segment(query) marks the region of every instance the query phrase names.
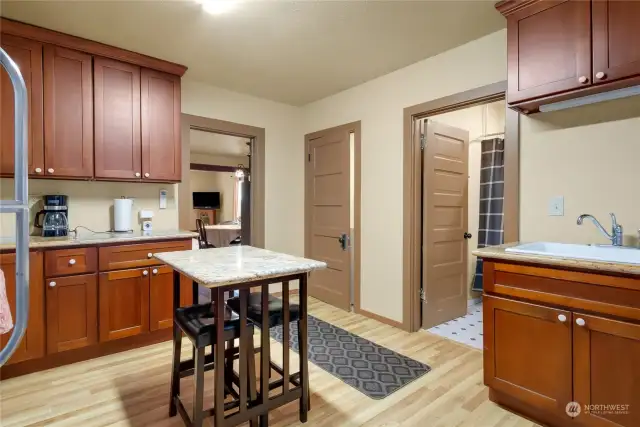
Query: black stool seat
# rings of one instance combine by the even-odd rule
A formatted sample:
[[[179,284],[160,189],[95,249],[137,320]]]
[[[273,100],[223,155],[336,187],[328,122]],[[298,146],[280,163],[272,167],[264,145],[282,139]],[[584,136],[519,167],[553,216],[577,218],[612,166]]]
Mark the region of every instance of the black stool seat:
[[[187,336],[197,348],[214,345],[216,336],[213,305],[209,303],[207,304],[198,304],[186,307],[181,307],[176,310],[175,321],[179,327]],[[239,332],[240,322],[238,314],[233,311],[228,307],[225,307],[224,336],[225,340],[233,339],[239,337]],[[253,325],[247,322],[247,327],[253,331]]]
[[[262,309],[261,305],[262,293],[257,291],[256,293],[250,293],[248,297],[248,305],[247,318],[259,326],[262,321]],[[283,303],[281,299],[269,295],[268,305],[269,315],[269,328],[270,328],[283,324]],[[240,301],[239,297],[234,297],[227,300],[227,305],[235,312],[240,312]],[[297,321],[299,318],[299,306],[295,304],[289,304],[290,317],[290,321]]]

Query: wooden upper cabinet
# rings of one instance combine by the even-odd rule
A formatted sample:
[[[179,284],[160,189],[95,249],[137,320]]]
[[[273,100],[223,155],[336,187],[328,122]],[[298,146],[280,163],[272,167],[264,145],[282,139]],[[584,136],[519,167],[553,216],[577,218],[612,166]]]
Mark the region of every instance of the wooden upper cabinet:
[[[629,405],[612,412],[581,413],[576,420],[580,420],[580,426],[607,427],[619,426],[628,427],[640,426],[640,383],[637,379],[640,375],[640,325],[588,315],[573,313],[573,340],[574,400],[582,405]]]
[[[28,173],[35,176],[43,176],[44,162],[43,131],[43,103],[42,44],[31,40],[3,34],[0,38],[0,45],[19,67],[27,89],[28,103],[28,119],[27,134],[29,147],[28,152]],[[4,68],[0,66],[0,175],[13,175],[14,169],[15,102],[13,87],[10,79]]]
[[[143,68],[141,72],[141,97],[142,161],[143,180],[160,181],[181,181],[181,129],[180,125],[181,115],[180,86],[180,76],[173,75]]]
[[[593,32],[593,81],[597,84],[640,75],[640,1],[594,0],[592,8]]]
[[[141,158],[140,109],[140,67],[134,65],[95,56],[94,61],[95,160],[95,177],[107,179],[140,179],[142,172]]]
[[[63,277],[50,279],[46,281],[47,352],[50,354],[97,344],[98,332],[97,309],[98,300],[97,289],[97,276],[93,274]]]
[[[571,312],[532,304],[484,295],[484,366],[485,384],[490,387],[549,414],[566,418],[565,408],[567,403],[572,401],[572,345]]]
[[[508,102],[512,103],[580,88],[591,83],[591,2],[581,0],[554,0],[552,1],[541,1],[518,10],[507,16],[508,91]]]
[[[45,176],[50,177],[93,178],[93,118],[92,59],[91,55],[52,45],[44,45],[44,74]]]
[[[30,252],[29,265],[29,317],[26,332],[21,342],[13,355],[9,360],[8,364],[39,358],[45,356],[45,323],[44,319],[45,311],[44,306],[43,257],[41,252]],[[16,302],[16,289],[15,276],[16,258],[15,253],[0,254],[0,268],[5,276],[7,296],[14,324],[16,320],[15,306]],[[4,348],[12,335],[13,331],[0,336],[0,349]]]

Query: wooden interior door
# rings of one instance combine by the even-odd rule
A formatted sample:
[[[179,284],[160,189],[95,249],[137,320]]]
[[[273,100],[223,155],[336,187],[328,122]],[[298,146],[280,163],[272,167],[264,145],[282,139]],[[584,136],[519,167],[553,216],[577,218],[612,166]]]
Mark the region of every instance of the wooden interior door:
[[[508,102],[511,103],[575,89],[591,83],[591,2],[580,0],[541,1],[507,16],[508,92]]]
[[[51,45],[44,45],[44,122],[45,173],[47,177],[56,177],[93,178],[94,147],[93,140],[93,99],[92,56],[84,53]]]
[[[95,177],[109,179],[125,179],[130,180],[141,179],[142,173],[141,157],[142,153],[140,123],[141,119],[140,94],[140,67],[134,65],[95,56],[94,61],[95,158]]]
[[[141,72],[141,120],[142,142],[142,162],[143,180],[181,181],[181,114],[180,77],[178,76],[143,68]]]
[[[43,357],[45,353],[44,288],[43,279],[43,258],[41,252],[30,252],[29,281],[29,315],[26,332],[20,344],[7,364]],[[0,268],[5,276],[7,296],[14,324],[16,320],[15,314],[16,298],[15,268],[16,258],[15,253],[0,254]],[[0,335],[0,350],[5,347],[13,332]]]
[[[42,63],[42,44],[28,39],[3,34],[0,38],[0,45],[18,66],[25,82],[28,100],[28,117],[27,134],[29,147],[28,152],[28,171],[31,176],[43,175],[44,161],[43,130],[43,86]],[[6,71],[0,66],[0,175],[14,175],[14,139],[15,101],[13,87]]]
[[[97,344],[98,332],[97,306],[98,302],[97,279],[96,274],[87,274],[85,275],[71,276],[48,279],[46,283],[47,352],[50,354]]]
[[[149,331],[149,272],[147,268],[101,273],[99,277],[99,336],[100,342],[104,342],[145,333]]]
[[[572,402],[572,343],[571,312],[532,304],[485,295],[483,299],[484,377],[485,385],[538,409],[542,412],[568,419],[565,411],[567,403]]]
[[[634,76],[640,76],[640,2],[636,1],[602,0],[597,0],[592,2],[593,38],[593,83],[602,83]]]
[[[315,271],[309,275],[308,286],[309,295],[348,311],[351,305],[350,284],[350,273],[351,265],[348,238],[345,242],[342,237],[350,235],[350,130],[344,126],[315,133],[307,137],[306,145],[307,161],[305,172],[306,183],[305,200],[305,255],[310,258],[323,261],[329,265],[327,269]]]
[[[429,120],[423,123],[426,143],[423,153],[423,251],[422,258],[423,270],[422,285],[424,296],[422,303],[422,324],[425,329],[466,314],[469,284],[467,258],[468,256],[466,234],[468,223],[468,179],[469,135],[468,131]]]
[[[577,418],[581,425],[597,427],[633,427],[640,426],[640,352],[640,325],[588,315],[573,313],[573,344],[574,400],[582,406],[583,410]],[[591,413],[584,412],[584,405],[629,405],[625,408]]]
[[[172,327],[173,323],[173,269],[167,265],[149,268],[151,272],[150,285],[150,330],[152,331]]]

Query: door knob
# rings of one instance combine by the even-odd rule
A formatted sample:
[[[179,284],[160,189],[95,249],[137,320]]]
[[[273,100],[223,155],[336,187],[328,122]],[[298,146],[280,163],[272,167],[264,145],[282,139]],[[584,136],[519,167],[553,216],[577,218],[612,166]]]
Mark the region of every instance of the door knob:
[[[49,287],[54,288],[56,286],[56,282],[55,281],[52,281],[49,283]]]
[[[139,177],[142,175],[138,172],[136,172],[135,175],[135,177]]]
[[[576,324],[579,326],[585,326],[586,323],[584,319],[580,318],[577,318],[576,320]]]
[[[144,176],[145,177],[147,178],[151,175],[149,173],[145,173]]]
[[[587,83],[588,82],[588,78],[585,76],[580,76],[578,79],[579,82],[583,84]]]
[[[157,269],[153,269],[152,272],[153,275],[157,275],[158,274],[158,270]]]
[[[39,174],[42,173],[42,169],[40,168],[35,168],[35,173]]]
[[[464,238],[467,239],[468,239],[472,238],[472,234],[467,232],[464,233]]]
[[[70,259],[68,263],[70,264],[68,265],[73,265],[77,262],[76,261],[75,259]]]
[[[52,168],[48,168],[47,172],[51,174],[55,173],[54,172],[54,169]]]
[[[603,72],[597,72],[595,76],[598,79],[604,79],[606,76],[607,75]]]
[[[145,276],[147,276],[149,274],[148,270],[145,270],[141,273]]]
[[[564,314],[560,314],[559,316],[558,314],[558,319],[560,322],[564,322],[568,319],[567,318]]]

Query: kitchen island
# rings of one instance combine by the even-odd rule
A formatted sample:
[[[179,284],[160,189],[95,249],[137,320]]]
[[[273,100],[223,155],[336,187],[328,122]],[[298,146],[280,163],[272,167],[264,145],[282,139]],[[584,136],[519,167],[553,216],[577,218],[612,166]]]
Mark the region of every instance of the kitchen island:
[[[490,399],[545,425],[556,427],[568,426],[605,427],[640,427],[640,266],[633,264],[519,253],[505,250],[517,244],[478,249],[472,253],[484,260],[483,278],[484,382],[490,389]]]
[[[211,289],[212,293],[215,333],[214,360],[219,361],[225,360],[225,303],[224,296],[225,292],[240,290],[240,339],[239,360],[250,360],[254,353],[246,341],[254,338],[246,336],[246,328],[241,325],[247,325],[248,295],[252,287],[260,287],[262,322],[258,325],[261,330],[260,368],[260,385],[258,397],[240,406],[238,411],[225,417],[225,371],[218,362],[219,369],[215,369],[215,379],[214,408],[203,412],[202,401],[197,401],[190,420],[180,400],[179,379],[182,374],[179,354],[181,334],[178,324],[174,322],[174,363],[170,401],[170,415],[180,414],[187,425],[202,425],[204,413],[214,416],[216,426],[234,426],[260,416],[260,425],[268,425],[268,411],[295,400],[300,401],[300,421],[306,423],[309,397],[307,347],[307,275],[310,271],[325,268],[326,263],[248,246],[228,247],[154,254],[156,258],[174,269],[173,300],[174,313],[179,307],[177,302],[181,287],[181,275],[193,280],[194,300],[197,294],[196,287],[201,286]],[[269,396],[270,384],[270,369],[269,302],[269,284],[282,283],[283,302],[282,307],[283,327],[283,392],[275,397]],[[300,367],[297,376],[289,373],[289,281],[299,281],[299,353]],[[243,381],[238,394],[246,397]],[[240,370],[246,369],[245,364],[240,363]],[[298,386],[288,388],[289,382]],[[245,374],[241,372],[239,378],[246,378]],[[202,391],[194,393],[202,398]]]

